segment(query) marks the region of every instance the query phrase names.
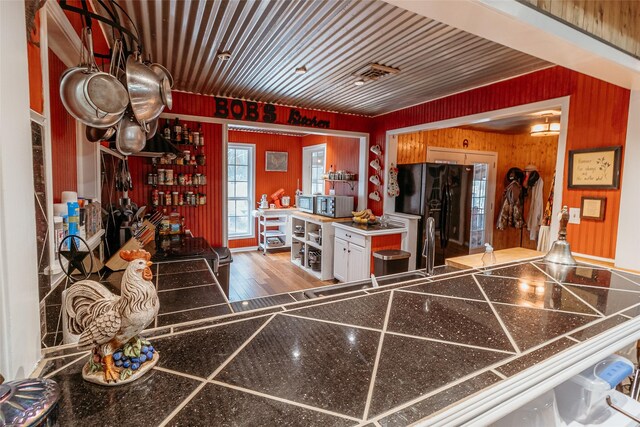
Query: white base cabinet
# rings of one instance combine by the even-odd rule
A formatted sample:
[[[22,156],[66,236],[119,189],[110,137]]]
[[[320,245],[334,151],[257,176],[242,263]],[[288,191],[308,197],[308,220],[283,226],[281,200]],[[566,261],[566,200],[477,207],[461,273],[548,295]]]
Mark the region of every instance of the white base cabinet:
[[[340,281],[347,282],[361,280],[365,279],[369,277],[368,270],[369,265],[368,254],[366,248],[349,241],[336,237],[334,248],[334,277]]]

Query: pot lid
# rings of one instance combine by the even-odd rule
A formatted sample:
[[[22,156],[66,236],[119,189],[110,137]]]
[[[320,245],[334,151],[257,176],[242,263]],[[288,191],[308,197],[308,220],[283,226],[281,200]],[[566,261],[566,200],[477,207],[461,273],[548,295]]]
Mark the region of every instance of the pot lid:
[[[38,424],[46,417],[56,404],[60,396],[59,387],[55,381],[47,379],[27,379],[0,384],[0,425],[24,425],[29,426]]]

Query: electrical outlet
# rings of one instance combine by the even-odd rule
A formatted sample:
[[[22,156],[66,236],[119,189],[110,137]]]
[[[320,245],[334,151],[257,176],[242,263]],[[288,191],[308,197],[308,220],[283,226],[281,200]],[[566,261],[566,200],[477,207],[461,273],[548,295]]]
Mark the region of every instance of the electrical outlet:
[[[569,221],[567,221],[571,224],[580,224],[580,208],[570,208],[569,211]]]

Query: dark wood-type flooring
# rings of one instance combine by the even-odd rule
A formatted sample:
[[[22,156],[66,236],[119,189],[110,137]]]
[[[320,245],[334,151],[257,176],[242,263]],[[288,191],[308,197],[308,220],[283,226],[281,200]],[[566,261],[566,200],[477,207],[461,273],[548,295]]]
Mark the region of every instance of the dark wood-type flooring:
[[[302,290],[335,283],[334,281],[321,281],[290,262],[290,251],[272,252],[265,254],[255,251],[234,253],[230,273],[230,291],[229,300],[233,301],[249,299],[287,292]]]

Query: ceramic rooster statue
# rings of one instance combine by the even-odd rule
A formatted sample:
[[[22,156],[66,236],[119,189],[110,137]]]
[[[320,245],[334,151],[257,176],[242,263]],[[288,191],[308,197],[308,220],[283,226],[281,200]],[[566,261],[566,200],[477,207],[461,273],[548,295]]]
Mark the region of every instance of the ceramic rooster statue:
[[[152,278],[150,254],[144,250],[120,251],[120,257],[129,262],[122,279],[120,296],[115,295],[100,283],[90,280],[77,281],[66,292],[64,304],[65,321],[67,329],[71,334],[79,335],[78,348],[83,349],[93,349],[92,357],[83,370],[83,377],[89,381],[106,384],[128,382],[140,376],[154,365],[159,357],[147,341],[141,340],[138,336],[155,318],[159,309],[158,297]],[[143,364],[146,369],[140,369]]]

